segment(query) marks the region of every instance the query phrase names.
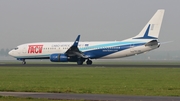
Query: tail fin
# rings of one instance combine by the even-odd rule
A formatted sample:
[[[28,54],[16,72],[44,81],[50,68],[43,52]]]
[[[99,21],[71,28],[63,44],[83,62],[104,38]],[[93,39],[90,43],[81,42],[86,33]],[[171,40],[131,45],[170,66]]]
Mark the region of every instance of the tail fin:
[[[165,10],[163,9],[159,9],[161,10],[157,10],[157,11],[154,15],[146,25],[137,36],[133,37],[133,39],[158,39],[159,34],[163,18]]]

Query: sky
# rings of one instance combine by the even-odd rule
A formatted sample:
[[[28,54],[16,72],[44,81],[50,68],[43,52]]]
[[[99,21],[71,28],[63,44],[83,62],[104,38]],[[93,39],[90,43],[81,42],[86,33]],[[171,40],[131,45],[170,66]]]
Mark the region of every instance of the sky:
[[[120,41],[137,35],[158,9],[165,9],[165,13],[163,21],[160,32],[159,41],[163,43],[169,41],[174,41],[167,44],[162,44],[158,51],[174,51],[180,50],[179,44],[180,42],[179,37],[180,39],[179,27],[180,29],[180,0],[0,0],[0,48],[13,48],[21,44],[32,42],[49,42],[74,41],[80,33],[81,37],[80,41],[113,41],[115,40]]]

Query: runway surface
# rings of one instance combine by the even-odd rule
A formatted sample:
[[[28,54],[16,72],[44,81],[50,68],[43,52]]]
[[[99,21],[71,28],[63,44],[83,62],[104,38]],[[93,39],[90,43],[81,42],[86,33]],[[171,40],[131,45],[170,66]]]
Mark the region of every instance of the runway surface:
[[[23,97],[28,98],[26,97],[39,98],[55,99],[59,99],[80,100],[97,101],[180,101],[180,97],[163,97],[145,96],[129,96],[119,95],[95,94],[75,94],[67,93],[69,94],[63,93],[43,93],[25,92],[0,92],[0,95],[3,96],[10,96]],[[120,64],[95,64],[88,66],[84,64],[85,65],[67,64],[28,64],[24,65],[20,64],[14,64],[0,63],[0,67],[37,67],[76,67],[93,67],[97,68],[106,67],[110,68],[111,67],[122,68],[120,67],[135,68],[139,67],[146,68],[171,68],[171,67],[175,68],[179,68],[180,66],[180,65],[175,65],[169,64],[171,65],[157,64]]]
[[[40,93],[24,92],[0,92],[0,95],[3,96],[11,96],[27,98],[27,97],[29,98],[30,97],[35,98],[39,98],[54,99],[54,100],[56,99],[60,99],[75,100],[79,100],[96,101],[180,101],[180,97],[160,97],[144,96],[131,96],[115,95],[109,95],[93,94],[74,94],[58,93]]]

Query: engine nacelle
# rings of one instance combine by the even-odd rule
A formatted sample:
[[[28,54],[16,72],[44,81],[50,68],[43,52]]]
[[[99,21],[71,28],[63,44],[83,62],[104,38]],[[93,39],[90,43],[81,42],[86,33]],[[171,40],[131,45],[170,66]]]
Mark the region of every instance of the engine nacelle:
[[[68,57],[64,54],[51,54],[50,57],[50,61],[53,62],[68,62]]]

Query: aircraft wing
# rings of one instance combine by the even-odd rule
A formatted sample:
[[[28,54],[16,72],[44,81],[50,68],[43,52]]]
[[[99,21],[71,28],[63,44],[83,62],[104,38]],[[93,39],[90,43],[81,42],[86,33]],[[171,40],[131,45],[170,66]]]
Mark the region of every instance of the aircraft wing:
[[[67,54],[69,56],[76,56],[84,58],[88,58],[85,56],[84,56],[83,52],[80,51],[78,47],[79,39],[80,39],[80,35],[78,35],[72,46],[64,53]]]

